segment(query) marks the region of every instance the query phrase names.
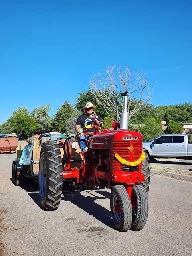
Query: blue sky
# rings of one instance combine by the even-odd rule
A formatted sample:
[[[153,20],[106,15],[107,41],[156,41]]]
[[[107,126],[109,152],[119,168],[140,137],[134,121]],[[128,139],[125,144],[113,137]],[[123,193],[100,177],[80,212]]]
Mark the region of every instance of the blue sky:
[[[120,0],[116,1],[102,0],[93,1],[83,0],[74,1],[56,0],[7,0],[1,2],[0,11],[0,123],[5,122],[18,107],[24,106],[31,110],[36,107],[49,104],[53,107],[51,111],[53,115],[66,99],[74,104],[79,92],[87,90],[90,77],[103,70],[108,65],[127,65],[136,70],[144,70],[153,89],[153,94],[150,102],[156,106],[163,105],[178,104],[186,102],[192,103],[192,1],[188,0]]]

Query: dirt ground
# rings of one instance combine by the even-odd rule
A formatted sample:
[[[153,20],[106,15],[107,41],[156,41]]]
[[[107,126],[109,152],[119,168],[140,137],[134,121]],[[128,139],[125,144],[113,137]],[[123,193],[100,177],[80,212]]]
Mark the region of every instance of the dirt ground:
[[[170,172],[176,173],[178,174],[192,176],[192,160],[187,160],[172,158],[156,158],[158,159],[154,159],[153,162],[150,163],[151,170],[158,170]]]
[[[5,209],[0,209],[0,256],[4,255],[4,251],[5,249],[2,239],[3,239],[3,235],[7,228],[5,224],[4,218],[7,212]]]

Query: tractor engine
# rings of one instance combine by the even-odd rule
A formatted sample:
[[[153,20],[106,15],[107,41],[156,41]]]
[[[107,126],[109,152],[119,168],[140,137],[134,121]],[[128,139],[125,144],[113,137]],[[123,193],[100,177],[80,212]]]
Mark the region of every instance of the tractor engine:
[[[144,155],[142,151],[142,135],[137,132],[133,132],[126,130],[104,130],[102,134],[93,136],[90,140],[90,149],[92,152],[94,165],[95,165],[97,179],[98,178],[101,182],[102,176],[105,181],[109,176],[111,181],[117,183],[121,182],[125,183],[129,182],[135,182],[135,180],[139,182],[145,178],[141,175],[142,169],[142,160],[144,159]],[[111,188],[111,183],[106,186]]]

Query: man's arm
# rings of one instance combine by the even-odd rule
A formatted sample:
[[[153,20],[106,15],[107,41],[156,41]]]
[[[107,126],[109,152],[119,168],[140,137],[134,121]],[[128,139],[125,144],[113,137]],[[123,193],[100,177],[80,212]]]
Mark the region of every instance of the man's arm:
[[[97,114],[95,121],[96,124],[101,127],[103,124],[102,118],[98,115]]]
[[[78,132],[81,127],[81,125],[76,124],[75,127],[76,132]]]
[[[76,132],[81,133],[82,133],[82,127],[81,123],[82,119],[82,116],[79,116],[76,122],[75,127]]]

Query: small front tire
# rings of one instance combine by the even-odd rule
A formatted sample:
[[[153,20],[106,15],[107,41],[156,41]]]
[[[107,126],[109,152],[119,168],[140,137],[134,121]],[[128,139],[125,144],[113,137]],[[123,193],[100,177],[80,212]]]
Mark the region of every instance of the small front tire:
[[[147,188],[141,184],[137,185],[135,185],[132,190],[132,222],[131,229],[134,231],[139,231],[143,229],[145,225],[148,218],[148,192],[149,190],[147,186]]]
[[[129,198],[128,194],[124,186],[122,185],[117,185],[113,186],[111,193],[110,205],[113,219],[115,227],[120,231],[126,232],[127,231],[131,228],[132,218],[131,202]]]

